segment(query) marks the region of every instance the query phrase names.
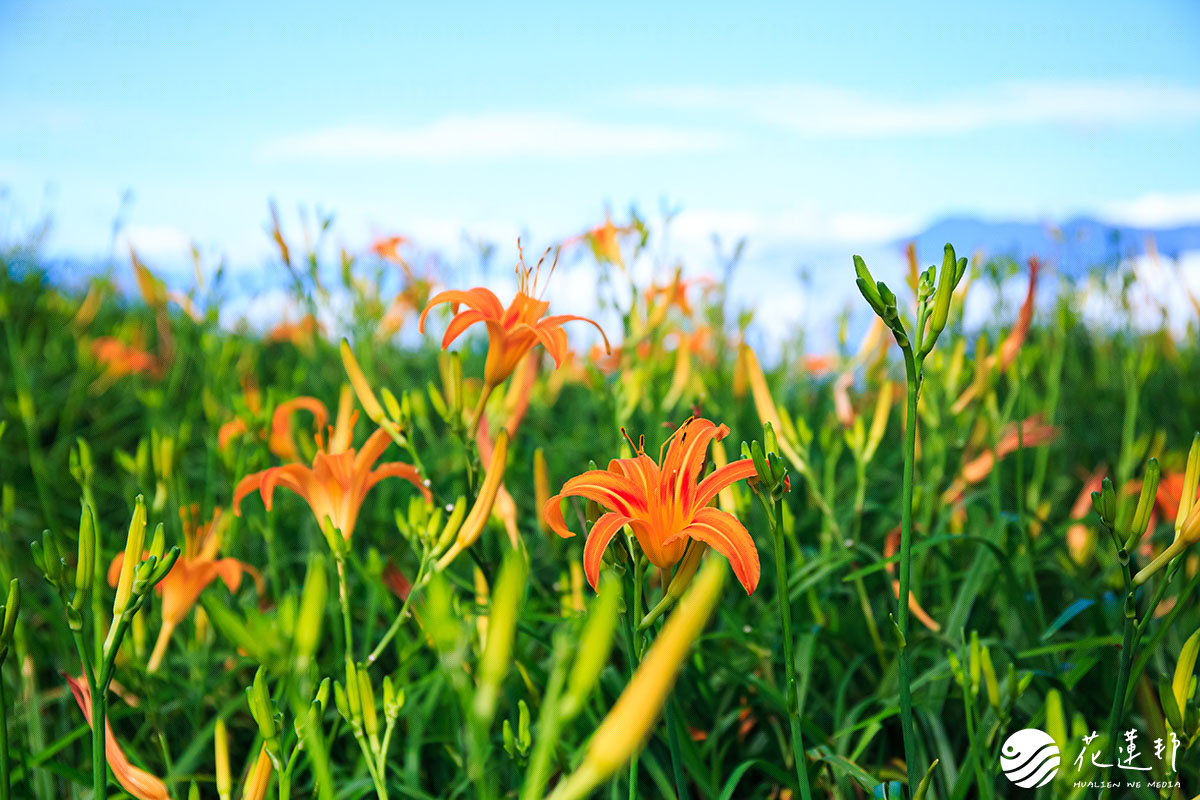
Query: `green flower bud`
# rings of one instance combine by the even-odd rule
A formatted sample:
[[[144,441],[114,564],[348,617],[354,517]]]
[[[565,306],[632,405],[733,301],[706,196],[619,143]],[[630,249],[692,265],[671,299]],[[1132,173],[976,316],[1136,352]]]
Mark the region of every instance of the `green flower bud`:
[[[512,647],[525,579],[525,567],[523,558],[512,550],[503,563],[492,594],[488,619],[488,633],[486,645],[479,667],[479,684],[475,697],[475,713],[481,720],[490,720],[494,713],[499,687],[511,664]]]
[[[80,520],[75,583],[75,590],[71,604],[74,610],[78,611],[82,610],[87,594],[91,591],[95,570],[95,523],[91,508],[85,503],[82,507]]]
[[[310,557],[302,594],[294,638],[297,668],[304,669],[311,659],[318,645],[323,621],[326,609],[328,585],[324,558],[314,554]]]
[[[565,719],[571,719],[582,707],[608,662],[617,623],[618,606],[621,598],[620,579],[606,573],[601,582],[599,594],[591,603],[586,623],[580,636],[577,654],[569,676],[560,715]]]
[[[1148,462],[1145,475],[1143,479],[1141,491],[1130,529],[1127,533],[1127,538],[1125,542],[1125,550],[1129,553],[1134,552],[1145,533],[1153,507],[1160,476],[1160,468],[1156,458],[1151,458]]]
[[[371,737],[378,735],[378,719],[376,709],[375,698],[370,678],[365,667],[360,664],[357,668],[357,681],[359,701],[361,705],[364,731]]]

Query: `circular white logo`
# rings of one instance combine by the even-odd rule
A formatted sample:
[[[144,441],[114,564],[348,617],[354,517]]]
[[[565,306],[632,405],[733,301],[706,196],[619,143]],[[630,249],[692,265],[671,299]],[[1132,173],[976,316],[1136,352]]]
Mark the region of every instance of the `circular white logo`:
[[[1057,773],[1060,761],[1059,748],[1053,739],[1044,731],[1030,728],[1015,732],[1004,742],[1001,753],[1001,767],[1006,777],[1017,786],[1024,788],[1037,788],[1050,782]]]

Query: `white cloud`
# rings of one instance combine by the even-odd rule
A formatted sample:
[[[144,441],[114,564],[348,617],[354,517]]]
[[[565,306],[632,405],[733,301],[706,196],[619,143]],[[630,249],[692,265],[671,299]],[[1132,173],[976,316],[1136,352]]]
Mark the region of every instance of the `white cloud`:
[[[698,86],[656,87],[633,92],[634,98],[661,107],[703,111],[717,111],[780,127],[806,137],[870,137],[915,134],[959,134],[994,128],[1050,124],[1093,127],[1200,120],[1200,88],[1145,81],[1050,81],[1046,82],[1011,82],[982,87],[957,95],[934,98],[903,99],[828,85],[800,84],[731,88]]]
[[[1179,225],[1194,224],[1200,221],[1200,192],[1166,193],[1156,192],[1142,195],[1129,201],[1110,204],[1101,210],[1103,216],[1108,222],[1144,227],[1169,227]]]
[[[164,225],[128,225],[120,230],[117,239],[118,252],[126,254],[131,247],[143,258],[155,259],[162,258],[174,259],[189,254],[193,238],[186,232],[176,227]]]
[[[451,115],[428,123],[406,127],[348,124],[277,138],[262,145],[258,156],[267,161],[299,159],[343,160],[428,159],[444,161],[525,156],[563,158],[594,156],[638,156],[706,151],[720,147],[727,140],[724,135],[708,131],[653,124],[593,122],[550,113],[512,114]]]
[[[885,242],[916,232],[924,220],[918,215],[907,213],[885,213],[861,211],[827,212],[813,207],[801,207],[781,212],[764,214],[740,211],[689,210],[681,212],[672,222],[672,239],[711,241],[712,234],[720,235],[727,243],[745,236],[751,244],[770,243],[835,244],[842,245]]]

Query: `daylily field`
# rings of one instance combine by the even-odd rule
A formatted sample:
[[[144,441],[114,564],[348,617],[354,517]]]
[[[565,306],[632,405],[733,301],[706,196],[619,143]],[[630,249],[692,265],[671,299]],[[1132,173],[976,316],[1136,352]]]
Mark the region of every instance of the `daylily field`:
[[[1046,264],[962,253],[912,254],[909,275],[889,288],[849,251],[832,269],[858,305],[826,350],[806,350],[797,338],[766,348],[753,310],[736,307],[721,282],[657,259],[653,229],[606,224],[546,249],[505,242],[495,254],[506,280],[483,286],[436,267],[402,236],[333,257],[272,225],[278,283],[289,287],[292,315],[264,329],[229,318],[226,277],[201,258],[184,286],[135,254],[87,280],[46,270],[35,246],[10,247],[0,255],[0,576],[9,587],[0,616],[0,800],[11,798],[551,798],[792,798],[1193,797],[1200,789],[1200,701],[1195,670],[1199,645],[1200,352],[1195,316],[1185,329],[1132,323],[1139,273],[1131,263],[1071,281]],[[979,325],[962,318],[966,297],[1017,282],[1021,296]],[[546,300],[545,287],[567,269],[595,280],[605,318],[590,298]],[[1098,298],[1118,313],[1099,323],[1082,312]]]

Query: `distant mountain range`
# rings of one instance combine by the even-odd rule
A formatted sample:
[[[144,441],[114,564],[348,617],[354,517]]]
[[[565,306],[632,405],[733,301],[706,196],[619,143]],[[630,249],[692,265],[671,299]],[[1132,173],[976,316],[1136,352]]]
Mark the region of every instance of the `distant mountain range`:
[[[919,234],[896,242],[897,247],[915,239],[922,265],[939,252],[946,242],[952,242],[960,255],[969,255],[979,249],[988,257],[1011,257],[1023,262],[1036,253],[1043,261],[1052,261],[1060,272],[1073,276],[1085,275],[1088,270],[1114,264],[1123,259],[1144,254],[1151,239],[1160,255],[1172,259],[1187,251],[1200,251],[1200,224],[1157,229],[1115,225],[1093,218],[1076,218],[1063,224],[1024,222],[998,222],[969,217],[950,217],[938,222]]]

